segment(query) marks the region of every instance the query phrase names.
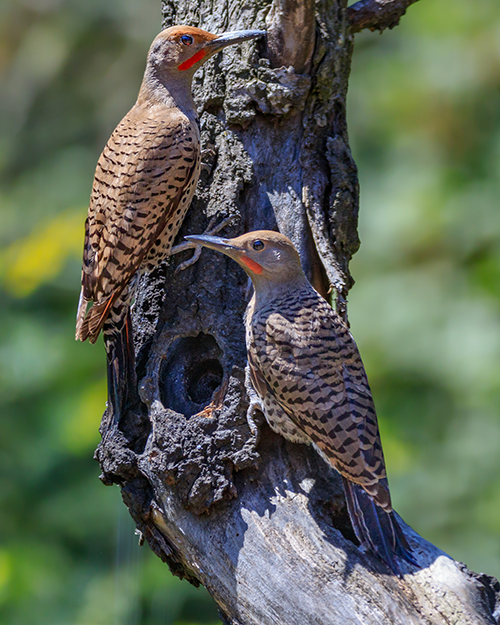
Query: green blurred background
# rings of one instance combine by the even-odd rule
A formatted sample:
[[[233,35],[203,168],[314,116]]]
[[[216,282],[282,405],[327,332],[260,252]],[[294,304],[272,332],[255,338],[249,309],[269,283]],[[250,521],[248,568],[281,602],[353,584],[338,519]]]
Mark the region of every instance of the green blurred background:
[[[105,400],[104,348],[74,343],[73,336],[84,219],[96,160],[112,129],[135,100],[148,46],[161,24],[160,0],[1,0],[0,5],[0,408],[0,622],[12,625],[160,625],[216,624],[218,615],[206,593],[174,578],[147,547],[140,549],[117,488],[104,488],[97,478],[99,470],[91,455],[99,440],[98,425]],[[500,158],[500,6],[497,0],[422,0],[410,9],[398,28],[382,35],[363,33],[357,36],[348,106],[351,142],[361,181],[360,249],[351,266],[356,282],[350,297],[350,320],[367,368],[378,409],[394,502],[399,512],[419,533],[474,569],[500,576]]]

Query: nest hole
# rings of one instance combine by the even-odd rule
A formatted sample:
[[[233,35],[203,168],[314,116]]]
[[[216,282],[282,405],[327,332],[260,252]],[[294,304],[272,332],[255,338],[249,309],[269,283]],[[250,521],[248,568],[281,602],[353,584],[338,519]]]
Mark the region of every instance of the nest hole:
[[[187,379],[187,394],[190,400],[196,404],[209,403],[216,389],[221,385],[223,377],[223,369],[221,363],[216,359],[208,359],[195,366],[192,370],[188,372]]]
[[[214,392],[221,386],[224,374],[224,370],[221,360],[222,352],[213,336],[205,333],[201,333],[194,337],[185,337],[177,340],[161,368],[159,384],[161,400],[164,406],[188,416],[192,416],[211,403]]]

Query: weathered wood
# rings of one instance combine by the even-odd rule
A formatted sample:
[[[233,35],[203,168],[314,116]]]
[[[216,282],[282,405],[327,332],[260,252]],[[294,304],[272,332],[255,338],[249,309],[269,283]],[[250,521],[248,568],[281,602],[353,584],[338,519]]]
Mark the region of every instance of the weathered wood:
[[[248,625],[291,624],[497,623],[498,582],[486,576],[476,576],[405,527],[422,569],[406,568],[402,581],[389,574],[381,563],[357,545],[347,514],[340,479],[309,447],[287,443],[261,424],[258,435],[250,431],[245,416],[248,403],[243,384],[246,357],[242,319],[249,293],[248,280],[236,264],[222,256],[205,250],[198,264],[176,275],[174,267],[186,257],[174,258],[170,266],[141,281],[133,315],[138,358],[139,398],[117,426],[102,419],[103,440],[97,452],[105,483],[118,482],[129,510],[153,550],[180,576],[205,585],[216,600],[226,623]],[[316,0],[314,19],[307,0],[252,0],[230,3],[182,0],[163,0],[165,24],[188,23],[216,32],[241,28],[270,28],[268,41],[248,43],[210,61],[194,81],[201,122],[204,165],[197,194],[182,233],[201,233],[213,216],[234,218],[225,232],[229,237],[252,229],[277,227],[298,246],[308,277],[324,295],[332,284],[338,310],[345,315],[345,298],[352,282],[347,265],[357,246],[358,182],[348,143],[345,116],[345,102],[352,46],[346,3],[333,0]],[[290,48],[279,43],[293,31],[297,38]],[[301,48],[294,53],[302,37],[312,37]],[[213,401],[217,408],[212,412],[202,411]],[[164,282],[168,293],[162,306]]]

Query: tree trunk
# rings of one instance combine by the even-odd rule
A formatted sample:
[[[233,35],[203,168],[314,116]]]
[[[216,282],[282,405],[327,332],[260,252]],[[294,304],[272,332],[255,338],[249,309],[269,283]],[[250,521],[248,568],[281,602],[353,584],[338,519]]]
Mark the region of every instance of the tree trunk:
[[[248,625],[284,624],[497,623],[499,584],[491,577],[475,575],[402,524],[421,568],[407,567],[403,580],[389,574],[381,563],[357,544],[348,518],[340,478],[307,446],[289,444],[261,424],[258,438],[250,431],[246,419],[247,399],[244,388],[245,347],[242,317],[250,294],[244,271],[225,257],[205,250],[197,264],[176,275],[175,267],[188,256],[173,259],[169,266],[142,280],[133,313],[140,397],[116,428],[104,416],[101,428],[103,440],[97,451],[105,483],[118,483],[134,520],[155,553],[178,575],[206,586],[216,601],[225,623]],[[308,278],[326,296],[331,286],[338,311],[346,316],[346,295],[352,282],[347,265],[360,244],[357,235],[358,181],[347,138],[345,103],[353,42],[345,0],[249,0],[242,2],[163,0],[165,24],[185,23],[216,32],[245,28],[267,28],[269,38],[229,49],[206,64],[196,77],[194,89],[200,113],[204,166],[196,196],[181,233],[202,233],[212,217],[234,219],[224,232],[229,237],[251,230],[279,228],[298,247]],[[401,2],[401,15],[411,2]]]

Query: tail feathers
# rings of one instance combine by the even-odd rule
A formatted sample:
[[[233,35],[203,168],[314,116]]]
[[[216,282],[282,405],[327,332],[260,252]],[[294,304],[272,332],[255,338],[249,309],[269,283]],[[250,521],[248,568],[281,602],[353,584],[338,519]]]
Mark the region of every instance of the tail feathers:
[[[395,556],[399,556],[411,564],[416,565],[415,561],[410,554],[411,549],[398,523],[393,511],[387,512],[375,504],[369,494],[359,485],[343,478],[344,487],[349,515],[356,535],[359,541],[364,544],[374,553],[387,564],[394,574],[402,576]]]
[[[126,319],[119,332],[114,331],[107,337],[105,328],[105,340],[107,355],[108,402],[108,409],[114,422],[119,422],[125,407],[133,402],[136,397],[135,393],[137,388],[135,368],[135,357],[130,314],[128,309]]]
[[[95,343],[106,320],[108,313],[116,298],[113,295],[101,303],[94,303],[87,313],[87,307],[90,300],[87,299],[81,294],[77,316],[76,331],[75,339],[83,342],[88,338],[91,343]]]
[[[83,290],[83,286],[80,293],[76,321],[76,329],[75,340],[86,340],[79,337],[81,337],[82,328],[87,310],[87,308],[89,301],[85,296],[84,298]]]

